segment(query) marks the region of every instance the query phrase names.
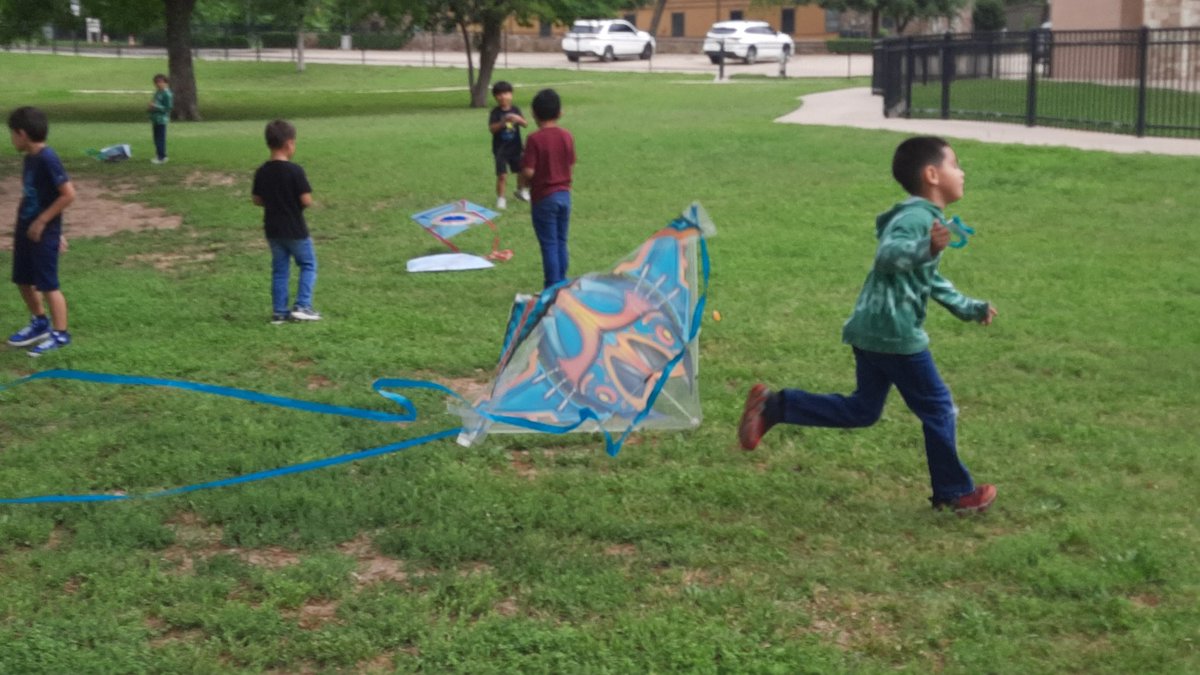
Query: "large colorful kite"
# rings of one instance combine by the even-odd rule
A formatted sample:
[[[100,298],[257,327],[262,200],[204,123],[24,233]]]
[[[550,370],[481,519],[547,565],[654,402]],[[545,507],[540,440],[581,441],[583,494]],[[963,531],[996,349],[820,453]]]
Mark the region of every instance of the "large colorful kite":
[[[518,296],[512,309],[497,374],[489,394],[473,405],[452,407],[464,420],[459,444],[474,445],[491,432],[537,432],[604,431],[608,452],[614,455],[633,428],[690,429],[700,425],[698,335],[708,280],[706,237],[716,233],[702,206],[694,203],[678,218],[646,240],[638,249],[605,273],[593,273],[547,288],[538,297]]]

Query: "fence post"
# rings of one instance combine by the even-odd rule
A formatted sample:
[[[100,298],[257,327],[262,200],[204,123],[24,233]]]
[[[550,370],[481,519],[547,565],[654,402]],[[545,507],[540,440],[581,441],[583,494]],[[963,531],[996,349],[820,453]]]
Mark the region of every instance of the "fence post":
[[[954,59],[953,36],[948,30],[944,35],[941,57],[941,119],[950,119],[950,97],[951,79],[953,75]]]
[[[911,117],[912,101],[912,89],[915,65],[915,55],[913,46],[914,38],[910,36],[906,38],[905,47],[905,55],[907,71],[904,84],[905,88],[904,98],[905,106],[905,117]]]
[[[1027,80],[1026,125],[1031,127],[1036,125],[1037,117],[1037,95],[1038,91],[1037,78],[1037,65],[1040,35],[1038,29],[1029,31],[1029,39],[1028,58],[1029,62]]]
[[[722,82],[725,78],[724,68],[725,70],[725,41],[723,38],[719,43],[718,72],[718,80]]]
[[[1144,138],[1146,129],[1146,103],[1148,68],[1149,36],[1149,28],[1144,26],[1139,30],[1138,43],[1138,82],[1136,124],[1136,135]]]

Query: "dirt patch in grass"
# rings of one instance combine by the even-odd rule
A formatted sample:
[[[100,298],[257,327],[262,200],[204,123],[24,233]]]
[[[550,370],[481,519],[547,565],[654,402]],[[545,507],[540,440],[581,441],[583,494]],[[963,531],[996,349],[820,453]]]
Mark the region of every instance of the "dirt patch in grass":
[[[311,391],[319,389],[328,388],[335,386],[333,381],[326,377],[319,375],[312,375],[307,378],[306,388]]]
[[[531,480],[535,479],[538,474],[537,469],[530,459],[530,455],[529,451],[513,451],[511,454],[510,467],[518,476]]]
[[[359,673],[392,673],[396,671],[396,667],[394,662],[394,658],[391,654],[383,653],[369,660],[364,660],[359,662],[355,665],[354,672]]]
[[[406,583],[410,575],[404,569],[403,561],[388,557],[379,552],[368,535],[363,534],[342,544],[338,548],[343,554],[355,558],[358,564],[356,571],[351,574],[358,588],[382,582]]]
[[[455,391],[468,401],[474,403],[490,391],[492,373],[477,369],[473,377],[465,378],[450,378],[431,376],[429,378]]]
[[[615,544],[605,548],[604,553],[610,556],[622,556],[624,557],[636,555],[637,551],[636,547],[632,544]]]
[[[511,618],[519,613],[519,606],[515,596],[509,596],[495,604],[493,608],[496,613],[507,618]]]
[[[119,232],[178,228],[181,224],[181,217],[156,207],[152,207],[133,201],[125,201],[119,197],[135,194],[136,190],[127,190],[124,186],[108,187],[98,181],[90,179],[72,180],[76,190],[76,199],[64,214],[64,230],[69,240],[112,236]],[[0,214],[12,214],[17,212],[21,196],[20,191],[11,181],[1,181],[0,186]],[[0,240],[0,249],[11,250],[11,236],[2,236]]]
[[[182,184],[189,189],[200,189],[221,188],[232,187],[241,182],[239,177],[229,174],[214,172],[197,171],[192,172],[185,177]]]
[[[305,630],[314,630],[319,629],[332,622],[336,619],[336,613],[340,603],[335,600],[325,600],[321,601],[310,601],[301,606],[297,612],[295,617],[299,627]]]
[[[174,572],[179,575],[193,572],[196,561],[203,561],[220,554],[234,555],[249,564],[270,569],[277,569],[296,564],[300,561],[300,555],[281,547],[269,547],[253,549],[243,549],[222,545],[223,529],[219,526],[206,523],[201,517],[192,512],[181,512],[165,522],[175,531],[176,542],[162,551],[161,558],[177,565]]]
[[[880,654],[892,654],[903,647],[895,622],[882,607],[888,603],[888,599],[867,594],[848,592],[832,593],[822,586],[816,586],[811,599],[804,610],[812,618],[804,632],[815,633],[844,651],[865,652]]]
[[[149,264],[159,271],[168,272],[184,266],[209,262],[216,260],[216,254],[212,252],[197,252],[193,253],[152,253],[131,255],[126,257],[125,262],[144,263]]]

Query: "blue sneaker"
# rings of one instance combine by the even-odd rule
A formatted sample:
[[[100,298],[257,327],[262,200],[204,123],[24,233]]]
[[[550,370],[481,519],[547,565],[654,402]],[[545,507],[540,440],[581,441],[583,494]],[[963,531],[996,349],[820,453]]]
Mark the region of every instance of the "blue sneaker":
[[[48,352],[63,348],[71,343],[70,333],[66,331],[51,331],[48,337],[29,351],[28,356],[36,358]]]
[[[14,347],[23,347],[41,342],[51,334],[51,325],[47,316],[33,316],[29,325],[23,328],[10,336],[7,341],[8,345]]]
[[[276,325],[281,325],[287,323],[291,318],[289,312],[274,312],[271,319],[270,323]]]

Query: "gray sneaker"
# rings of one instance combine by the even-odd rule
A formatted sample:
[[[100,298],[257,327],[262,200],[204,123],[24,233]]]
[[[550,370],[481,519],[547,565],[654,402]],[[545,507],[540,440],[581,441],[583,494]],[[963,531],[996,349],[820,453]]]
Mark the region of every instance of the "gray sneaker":
[[[322,318],[320,314],[311,307],[301,307],[297,306],[291,311],[290,315],[293,320],[302,321],[316,321]]]

